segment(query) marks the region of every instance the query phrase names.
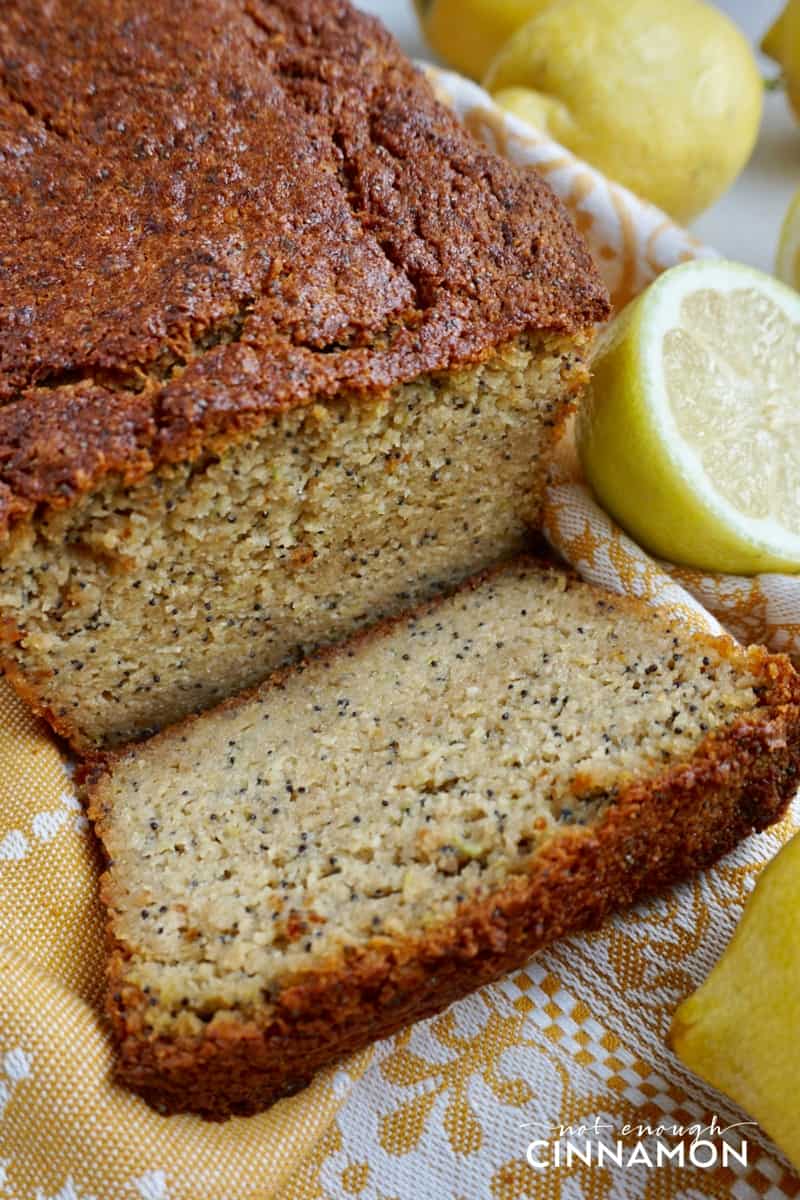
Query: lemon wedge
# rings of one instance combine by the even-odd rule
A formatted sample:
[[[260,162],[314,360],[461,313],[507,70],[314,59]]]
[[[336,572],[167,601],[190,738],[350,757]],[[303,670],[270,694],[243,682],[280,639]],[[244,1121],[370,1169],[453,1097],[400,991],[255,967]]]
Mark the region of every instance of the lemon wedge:
[[[781,280],[800,291],[800,190],[795,195],[790,205],[784,220],[780,236],[776,265],[776,273]]]
[[[665,559],[707,570],[750,575],[769,571],[800,572],[800,295],[773,278],[738,264],[714,260],[688,262],[667,272],[620,314],[602,339],[594,366],[594,378],[577,424],[578,447],[584,471],[602,505],[644,548]]]
[[[800,1168],[800,1106],[796,1084],[800,1070],[800,927],[796,915],[800,899],[800,837],[796,837],[763,872],[747,905],[743,918],[726,952],[702,987],[684,1002],[675,1016],[669,1039],[674,1051],[693,1071],[725,1093],[753,1115],[795,1166]]]

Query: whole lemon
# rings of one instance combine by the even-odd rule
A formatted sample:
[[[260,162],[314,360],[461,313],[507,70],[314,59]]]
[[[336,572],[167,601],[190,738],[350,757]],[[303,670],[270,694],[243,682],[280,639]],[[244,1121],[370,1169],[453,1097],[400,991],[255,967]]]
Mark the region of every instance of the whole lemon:
[[[788,95],[792,107],[796,115],[800,118],[800,1],[790,0],[782,14],[771,28],[763,40],[762,49],[782,67]]]
[[[426,37],[435,51],[446,63],[462,73],[476,79],[482,78],[495,55],[513,33],[530,18],[548,6],[554,0],[414,0]]]
[[[797,1089],[800,1053],[800,924],[795,918],[800,904],[800,839],[798,835],[768,865],[749,898],[740,923],[726,951],[700,989],[683,1002],[674,1019],[669,1040],[675,1052],[691,1070],[739,1103],[761,1126],[800,1172],[800,1106]]]
[[[749,43],[730,19],[702,0],[562,0],[548,4],[510,38],[491,64],[484,83],[498,101],[529,120],[538,120],[553,138],[613,178],[685,223],[707,208],[728,188],[749,159],[758,134],[763,106],[763,83]]]

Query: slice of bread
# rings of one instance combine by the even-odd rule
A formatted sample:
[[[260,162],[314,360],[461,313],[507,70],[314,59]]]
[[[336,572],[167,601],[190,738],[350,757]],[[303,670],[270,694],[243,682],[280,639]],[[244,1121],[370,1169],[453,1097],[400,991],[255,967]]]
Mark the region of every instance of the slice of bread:
[[[110,862],[103,886],[112,937],[108,1006],[119,1048],[117,1077],[166,1111],[195,1110],[214,1117],[253,1112],[303,1085],[321,1066],[445,1005],[521,963],[551,938],[597,925],[609,912],[716,860],[745,835],[779,818],[796,786],[800,744],[800,680],[786,659],[687,632],[676,620],[576,581],[561,571],[525,558],[482,576],[449,597],[275,676],[262,688],[107,761],[90,778],[91,811]]]

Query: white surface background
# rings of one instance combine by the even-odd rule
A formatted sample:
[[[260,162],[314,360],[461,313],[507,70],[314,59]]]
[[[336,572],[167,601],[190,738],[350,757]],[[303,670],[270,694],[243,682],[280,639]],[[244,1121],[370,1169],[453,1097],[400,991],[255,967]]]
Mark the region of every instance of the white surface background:
[[[692,227],[696,235],[728,257],[748,262],[765,270],[772,270],[780,226],[792,195],[800,186],[800,127],[791,117],[784,94],[767,94],[761,136],[750,165],[728,193]],[[405,50],[414,57],[432,57],[421,36],[411,0],[357,0],[361,7],[380,16],[399,38]],[[717,6],[735,19],[755,44],[782,9],[785,0],[718,0]],[[776,66],[763,59],[765,76],[776,75]],[[667,9],[671,0],[663,0]]]

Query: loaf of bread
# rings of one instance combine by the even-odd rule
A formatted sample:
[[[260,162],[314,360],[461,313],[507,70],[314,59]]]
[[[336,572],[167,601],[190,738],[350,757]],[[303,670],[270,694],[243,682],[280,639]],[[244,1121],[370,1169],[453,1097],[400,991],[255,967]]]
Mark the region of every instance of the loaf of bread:
[[[280,673],[260,689],[116,756],[90,780],[91,813],[110,863],[102,885],[112,941],[107,1004],[118,1046],[118,1078],[165,1111],[194,1110],[213,1117],[253,1112],[303,1085],[323,1065],[436,1010],[518,965],[553,937],[595,926],[611,911],[711,863],[747,834],[777,819],[796,787],[800,747],[800,680],[786,659],[689,634],[678,622],[527,559],[466,584],[450,596]]]
[[[542,181],[485,152],[444,108],[382,27],[341,0],[8,0],[0,6],[0,559],[0,656],[10,680],[80,751],[134,739],[252,684],[305,648],[336,640],[523,546],[525,526],[536,522],[542,491],[542,459],[552,431],[583,384],[593,328],[608,312],[607,298],[579,234]]]

